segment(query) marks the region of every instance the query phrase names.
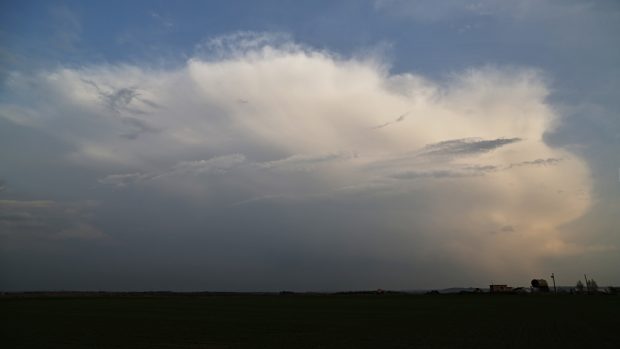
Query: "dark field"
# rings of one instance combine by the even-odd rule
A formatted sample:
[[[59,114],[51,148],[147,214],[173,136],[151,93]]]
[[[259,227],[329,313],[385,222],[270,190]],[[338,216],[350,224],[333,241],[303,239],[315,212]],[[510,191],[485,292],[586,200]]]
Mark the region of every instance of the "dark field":
[[[30,296],[26,297],[0,296],[1,332],[3,348],[492,348],[548,347],[620,348],[620,296],[492,296],[488,295],[189,295]]]

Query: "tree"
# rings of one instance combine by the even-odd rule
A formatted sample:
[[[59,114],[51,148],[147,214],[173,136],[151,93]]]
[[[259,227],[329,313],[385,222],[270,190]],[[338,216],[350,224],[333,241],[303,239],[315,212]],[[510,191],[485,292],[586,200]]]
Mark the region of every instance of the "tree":
[[[578,280],[577,284],[576,285],[576,290],[580,293],[582,293],[584,288],[584,286],[582,282],[580,281],[582,280]]]
[[[589,292],[596,293],[598,290],[598,286],[595,280],[593,279],[589,279],[591,280],[587,280],[587,287]]]

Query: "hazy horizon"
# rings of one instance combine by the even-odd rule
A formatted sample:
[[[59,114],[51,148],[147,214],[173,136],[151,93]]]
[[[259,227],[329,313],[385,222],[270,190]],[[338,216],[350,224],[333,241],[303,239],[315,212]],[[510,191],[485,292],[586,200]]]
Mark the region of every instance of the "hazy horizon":
[[[442,289],[452,287],[488,287],[489,283],[528,286],[531,279],[556,277],[557,285],[572,286],[586,274],[601,286],[620,285],[620,64],[620,3],[613,1],[498,0],[433,2],[396,0],[291,2],[273,1],[149,2],[7,1],[0,4],[0,291],[61,290],[170,291],[313,291]]]

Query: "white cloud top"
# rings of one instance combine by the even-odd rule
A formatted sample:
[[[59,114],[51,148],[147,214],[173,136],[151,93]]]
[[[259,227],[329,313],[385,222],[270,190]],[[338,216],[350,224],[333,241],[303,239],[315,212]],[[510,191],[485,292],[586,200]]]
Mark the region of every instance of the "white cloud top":
[[[483,270],[494,275],[507,272],[526,277],[535,271],[540,259],[549,256],[584,253],[596,247],[576,245],[563,236],[561,226],[582,216],[591,207],[589,170],[578,156],[546,144],[543,136],[557,125],[560,117],[547,101],[548,89],[539,71],[488,67],[464,71],[438,82],[415,74],[393,74],[377,60],[358,58],[347,59],[287,42],[277,43],[267,37],[247,34],[221,38],[202,48],[212,53],[188,60],[186,65],[173,69],[155,69],[131,65],[107,65],[60,69],[31,76],[13,75],[8,82],[20,99],[0,105],[0,115],[14,123],[38,128],[74,146],[74,151],[66,156],[73,162],[102,174],[92,183],[121,192],[131,186],[140,186],[200,205],[214,205],[237,215],[240,206],[274,204],[300,211],[326,204],[352,208],[371,205],[372,215],[364,209],[349,217],[325,216],[327,227],[333,219],[334,233],[353,243],[351,250],[324,250],[320,253],[348,255],[354,249],[383,260],[393,260],[406,265],[420,263],[448,263],[470,272]],[[278,234],[295,235],[310,246],[322,237],[305,228]],[[342,219],[359,219],[362,223],[354,229],[342,228]],[[364,231],[363,222],[368,222],[381,231]],[[88,236],[103,234],[88,226]],[[64,230],[66,236],[76,236],[75,230]]]

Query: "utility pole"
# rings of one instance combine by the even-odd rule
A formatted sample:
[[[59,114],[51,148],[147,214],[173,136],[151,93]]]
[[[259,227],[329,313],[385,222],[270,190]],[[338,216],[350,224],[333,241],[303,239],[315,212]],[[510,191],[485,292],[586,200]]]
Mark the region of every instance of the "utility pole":
[[[590,291],[590,286],[588,282],[588,280],[586,274],[584,274],[584,276],[586,283],[587,292],[589,295]]]
[[[557,295],[556,283],[554,273],[552,273],[551,276],[552,280],[553,278],[554,293]]]

